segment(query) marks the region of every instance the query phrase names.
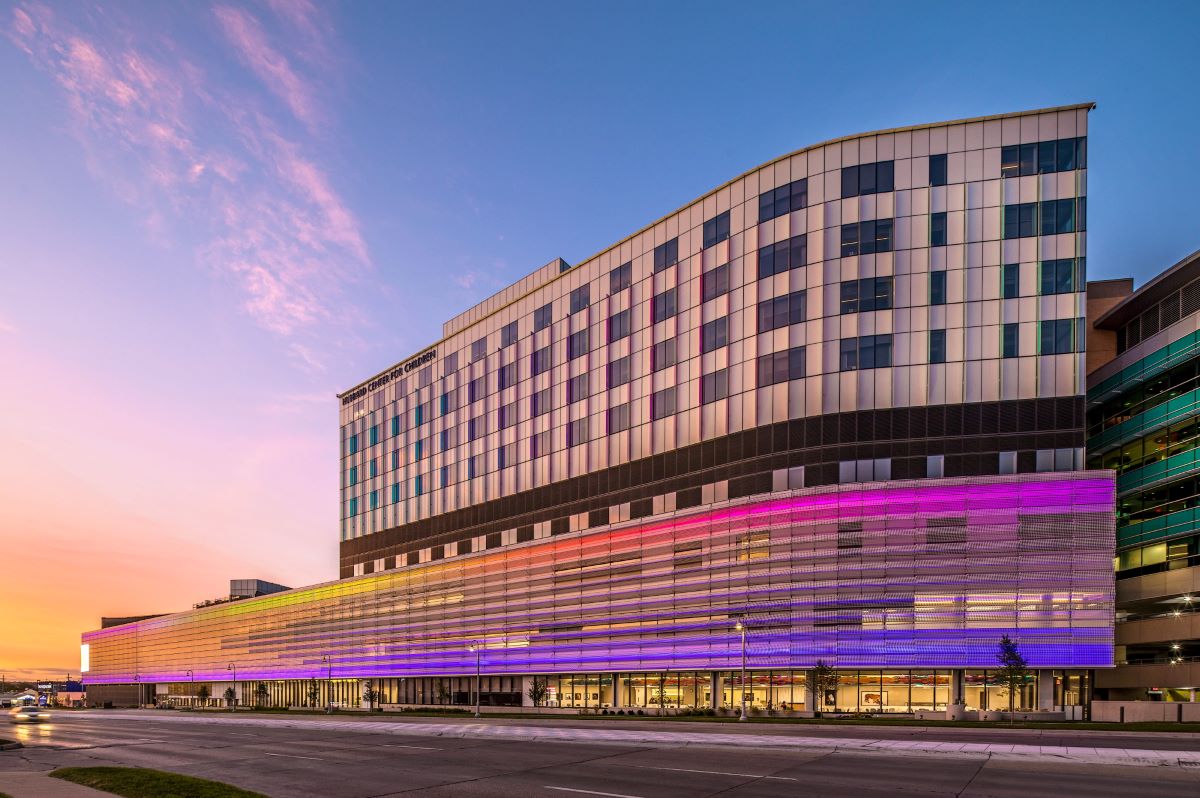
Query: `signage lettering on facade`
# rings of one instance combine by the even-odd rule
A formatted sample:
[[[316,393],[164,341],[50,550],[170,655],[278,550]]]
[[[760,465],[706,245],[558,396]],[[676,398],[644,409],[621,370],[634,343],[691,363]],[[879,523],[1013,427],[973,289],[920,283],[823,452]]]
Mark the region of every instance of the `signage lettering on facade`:
[[[342,401],[344,406],[363,397],[368,393],[382,387],[401,376],[434,360],[437,356],[436,349],[431,349],[387,373],[373,380],[369,383],[343,396]]]

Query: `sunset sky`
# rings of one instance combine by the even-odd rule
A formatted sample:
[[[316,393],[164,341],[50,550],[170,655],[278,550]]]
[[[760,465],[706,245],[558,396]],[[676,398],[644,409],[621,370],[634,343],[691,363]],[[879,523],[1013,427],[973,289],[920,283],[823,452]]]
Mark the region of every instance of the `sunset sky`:
[[[925,4],[918,18],[909,4],[553,3],[312,3],[302,0],[235,3],[0,3],[0,538],[5,561],[0,583],[0,672],[10,677],[77,675],[79,632],[96,627],[100,616],[174,611],[227,592],[229,578],[259,577],[296,587],[337,577],[337,403],[333,395],[439,338],[441,321],[557,256],[575,263],[752,166],[825,138],[886,127],[1094,100],[1089,147],[1089,277],[1149,276],[1199,247],[1200,109],[1193,41],[1200,15],[1193,4]]]

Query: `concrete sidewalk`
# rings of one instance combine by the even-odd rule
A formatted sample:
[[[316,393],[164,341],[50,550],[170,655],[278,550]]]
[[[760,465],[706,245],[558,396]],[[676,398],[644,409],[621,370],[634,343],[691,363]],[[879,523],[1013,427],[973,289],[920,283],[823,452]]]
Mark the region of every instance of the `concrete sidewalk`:
[[[96,798],[100,796],[111,796],[112,794],[48,776],[49,771],[2,771],[0,775],[0,792],[15,798]]]

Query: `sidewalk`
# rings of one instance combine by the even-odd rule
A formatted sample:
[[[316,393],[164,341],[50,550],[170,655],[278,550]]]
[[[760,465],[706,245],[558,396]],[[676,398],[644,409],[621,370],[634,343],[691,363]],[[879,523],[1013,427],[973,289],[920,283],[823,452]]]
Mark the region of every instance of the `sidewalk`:
[[[0,775],[0,792],[15,798],[96,798],[100,796],[111,796],[111,793],[104,792],[70,782],[48,776],[48,771],[27,771],[23,772],[3,771]]]

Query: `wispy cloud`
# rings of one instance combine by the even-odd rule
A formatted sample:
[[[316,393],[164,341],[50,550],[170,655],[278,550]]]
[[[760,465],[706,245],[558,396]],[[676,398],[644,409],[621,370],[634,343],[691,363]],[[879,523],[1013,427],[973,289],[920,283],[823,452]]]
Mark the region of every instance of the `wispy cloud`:
[[[222,5],[212,10],[221,33],[243,67],[289,110],[282,118],[272,114],[265,97],[247,88],[247,81],[214,78],[229,65],[203,63],[182,44],[111,13],[75,16],[93,20],[88,28],[60,18],[47,7],[28,3],[14,8],[5,34],[62,88],[76,138],[81,142],[91,171],[119,197],[144,214],[147,228],[157,240],[191,240],[200,263],[235,281],[243,295],[242,308],[265,328],[287,337],[333,317],[331,308],[372,266],[357,218],[321,166],[325,146],[313,130],[327,119],[313,88],[290,63],[284,52],[330,52],[328,24],[311,5],[300,0],[278,0],[269,6],[285,23],[273,39],[259,19],[247,11]],[[291,352],[308,369],[320,369],[316,356],[303,357]],[[288,114],[303,123],[298,131]]]
[[[11,323],[0,317],[0,333],[4,333],[13,334],[17,332],[17,327]]]

